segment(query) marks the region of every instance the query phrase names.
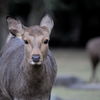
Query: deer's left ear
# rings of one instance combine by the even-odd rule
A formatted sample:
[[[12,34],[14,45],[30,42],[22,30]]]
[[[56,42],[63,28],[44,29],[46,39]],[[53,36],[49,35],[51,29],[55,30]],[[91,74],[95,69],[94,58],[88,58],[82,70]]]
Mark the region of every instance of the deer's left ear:
[[[41,28],[42,27],[46,27],[44,28],[48,29],[49,34],[50,34],[54,25],[54,23],[52,19],[49,15],[47,15],[43,17],[40,23]]]
[[[16,20],[10,17],[7,18],[9,32],[13,35],[17,37],[21,37],[23,33],[23,30],[21,22],[18,20]]]

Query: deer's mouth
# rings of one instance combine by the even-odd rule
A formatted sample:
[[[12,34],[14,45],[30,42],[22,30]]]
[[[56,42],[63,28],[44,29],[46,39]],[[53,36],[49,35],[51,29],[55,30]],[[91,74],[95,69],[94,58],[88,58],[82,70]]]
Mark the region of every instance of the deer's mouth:
[[[41,65],[42,63],[42,61],[41,60],[37,62],[36,62],[32,60],[29,61],[30,65]]]

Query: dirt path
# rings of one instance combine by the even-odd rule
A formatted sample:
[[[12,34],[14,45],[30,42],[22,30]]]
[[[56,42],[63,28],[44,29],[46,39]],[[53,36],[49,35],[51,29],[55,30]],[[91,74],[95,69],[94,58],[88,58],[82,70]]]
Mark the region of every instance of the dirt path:
[[[100,90],[100,83],[95,83],[97,82],[92,83],[86,82],[86,81],[74,76],[58,76],[56,79],[55,86],[63,86],[67,88],[80,89],[91,89]]]

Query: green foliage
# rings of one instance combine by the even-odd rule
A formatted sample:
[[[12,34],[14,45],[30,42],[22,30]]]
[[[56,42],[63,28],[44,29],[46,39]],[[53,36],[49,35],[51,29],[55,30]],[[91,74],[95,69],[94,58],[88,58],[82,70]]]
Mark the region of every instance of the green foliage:
[[[100,0],[44,0],[47,6],[48,7],[53,10],[57,9],[68,10],[73,10],[78,9],[76,10],[81,9],[87,9],[100,8]]]
[[[79,50],[73,49],[57,49],[59,50],[54,50],[54,52],[56,59],[58,67],[58,76],[61,75],[65,75],[76,76],[81,79],[85,81],[89,82],[89,79],[91,75],[91,66],[87,53],[86,54],[85,50],[81,50],[77,49]],[[62,99],[67,100],[100,100],[100,91],[96,90],[75,89],[73,89],[62,87],[54,87],[52,93],[52,94],[62,98]],[[97,73],[98,80],[100,81],[100,66],[98,66]]]

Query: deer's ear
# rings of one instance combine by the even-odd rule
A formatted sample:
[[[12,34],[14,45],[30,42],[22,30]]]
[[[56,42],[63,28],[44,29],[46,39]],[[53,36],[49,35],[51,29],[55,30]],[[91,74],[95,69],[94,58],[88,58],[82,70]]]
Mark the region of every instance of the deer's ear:
[[[10,17],[7,18],[9,32],[13,35],[17,37],[20,37],[23,33],[22,25],[20,21],[18,20],[16,20]]]
[[[49,33],[50,34],[54,25],[54,23],[52,19],[49,15],[47,15],[43,17],[40,23],[41,28],[42,27],[46,27],[48,29]]]

